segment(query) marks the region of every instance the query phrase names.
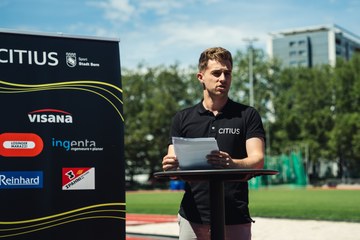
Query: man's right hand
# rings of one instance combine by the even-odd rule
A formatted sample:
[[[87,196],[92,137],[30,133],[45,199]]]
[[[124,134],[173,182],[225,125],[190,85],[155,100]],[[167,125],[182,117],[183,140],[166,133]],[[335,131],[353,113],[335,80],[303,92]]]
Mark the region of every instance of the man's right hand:
[[[175,155],[169,154],[165,156],[164,155],[162,163],[162,167],[164,171],[168,171],[177,170],[179,166],[178,160],[177,159]]]

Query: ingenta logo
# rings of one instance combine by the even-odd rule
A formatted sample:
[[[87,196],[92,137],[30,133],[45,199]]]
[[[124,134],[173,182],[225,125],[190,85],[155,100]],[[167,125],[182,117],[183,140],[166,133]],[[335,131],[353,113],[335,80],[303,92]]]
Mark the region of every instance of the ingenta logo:
[[[86,140],[76,140],[78,141],[72,140],[61,140],[53,138],[52,138],[51,142],[51,146],[55,148],[59,147],[62,148],[63,148],[67,151],[103,151],[103,147],[97,147],[96,142],[92,140],[84,139]]]
[[[36,110],[29,113],[28,114],[29,119],[31,123],[65,123],[69,124],[73,123],[73,119],[71,114],[68,112],[60,110],[54,109],[43,109],[39,110]]]
[[[33,133],[4,133],[0,135],[0,156],[11,157],[33,157],[38,155],[42,152],[43,148],[43,142],[41,138],[37,135]]]

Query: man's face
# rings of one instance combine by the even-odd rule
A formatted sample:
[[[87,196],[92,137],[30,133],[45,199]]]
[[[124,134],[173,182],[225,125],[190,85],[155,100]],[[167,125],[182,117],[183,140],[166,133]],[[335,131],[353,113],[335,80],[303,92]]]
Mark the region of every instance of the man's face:
[[[227,96],[228,92],[230,88],[232,75],[231,74],[232,68],[231,70],[231,65],[230,61],[226,61],[221,63],[215,60],[209,60],[207,68],[204,71],[197,74],[198,80],[204,85],[204,89],[208,91],[210,95],[219,96]]]

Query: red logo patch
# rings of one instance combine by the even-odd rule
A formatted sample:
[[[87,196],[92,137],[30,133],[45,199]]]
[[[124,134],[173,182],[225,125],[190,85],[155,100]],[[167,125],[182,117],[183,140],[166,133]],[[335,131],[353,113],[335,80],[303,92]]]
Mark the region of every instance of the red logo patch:
[[[37,135],[33,133],[4,133],[0,135],[0,155],[6,157],[33,157],[38,155],[42,152],[43,148],[43,142],[41,138]]]

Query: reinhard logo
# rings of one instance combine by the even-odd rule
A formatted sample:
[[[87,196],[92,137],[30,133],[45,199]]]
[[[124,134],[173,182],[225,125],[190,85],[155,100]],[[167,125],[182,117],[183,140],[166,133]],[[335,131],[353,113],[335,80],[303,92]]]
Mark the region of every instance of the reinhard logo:
[[[4,172],[0,172],[0,189],[15,189],[34,188],[43,188],[43,172],[39,171],[8,171]]]
[[[95,188],[95,168],[83,167],[85,168],[63,168],[62,171],[62,190],[94,190]]]
[[[33,123],[50,123],[65,124],[69,124],[73,123],[73,119],[71,114],[62,110],[52,109],[39,109],[41,110],[36,110],[28,113],[28,117],[30,122]]]

